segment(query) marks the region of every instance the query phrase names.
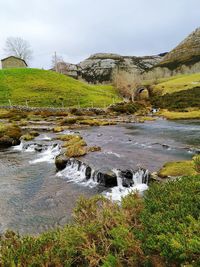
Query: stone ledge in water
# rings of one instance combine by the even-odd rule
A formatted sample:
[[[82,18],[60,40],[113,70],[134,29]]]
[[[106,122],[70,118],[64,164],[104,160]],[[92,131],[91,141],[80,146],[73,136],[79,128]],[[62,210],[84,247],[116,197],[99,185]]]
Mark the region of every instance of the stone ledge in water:
[[[57,156],[55,162],[57,170],[61,171],[70,166],[79,173],[81,171],[86,180],[90,180],[90,179],[105,187],[111,187],[120,186],[128,188],[132,187],[133,185],[142,184],[146,184],[148,185],[150,181],[150,175],[148,171],[144,169],[132,170],[114,170],[105,169],[103,168],[99,170],[95,170],[93,169],[87,164],[77,159],[73,158],[67,158],[64,154],[60,154],[62,155]]]

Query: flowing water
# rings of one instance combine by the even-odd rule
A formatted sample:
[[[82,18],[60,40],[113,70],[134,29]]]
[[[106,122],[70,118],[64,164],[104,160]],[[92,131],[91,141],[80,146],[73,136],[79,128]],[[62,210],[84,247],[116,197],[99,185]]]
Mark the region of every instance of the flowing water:
[[[97,193],[101,193],[118,201],[125,194],[135,188],[141,191],[147,190],[147,185],[142,180],[145,175],[143,170],[133,173],[134,186],[130,188],[125,188],[122,184],[122,180],[118,169],[124,170],[129,169],[135,170],[139,166],[147,169],[151,172],[157,170],[167,161],[189,159],[196,153],[200,147],[200,121],[187,121],[171,122],[163,120],[158,120],[154,122],[148,122],[144,124],[127,124],[115,126],[99,127],[81,130],[80,133],[85,139],[89,145],[100,145],[103,151],[91,153],[82,158],[84,162],[92,167],[92,175],[93,179],[85,180],[85,165],[80,166],[74,163],[68,166],[62,171],[57,173],[54,162],[55,156],[59,154],[60,150],[60,143],[52,139],[55,135],[47,132],[42,134],[33,141],[13,148],[0,150],[0,232],[4,231],[9,228],[24,233],[38,233],[64,224],[70,221],[72,211],[76,201],[80,195],[91,196]],[[118,185],[109,190],[97,183],[96,174],[95,170],[112,170],[117,176],[117,181]]]

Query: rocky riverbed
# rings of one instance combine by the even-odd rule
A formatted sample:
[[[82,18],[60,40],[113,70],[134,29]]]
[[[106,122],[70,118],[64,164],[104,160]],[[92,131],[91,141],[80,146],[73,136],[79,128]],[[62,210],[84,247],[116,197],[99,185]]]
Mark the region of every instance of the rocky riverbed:
[[[51,124],[32,123],[31,125],[40,134],[29,141],[22,141],[20,145],[0,150],[0,166],[1,170],[0,177],[0,223],[1,231],[8,229],[13,229],[23,233],[38,233],[57,226],[62,225],[71,220],[71,213],[77,199],[80,195],[90,196],[99,193],[115,200],[119,200],[121,196],[132,190],[137,189],[142,192],[147,189],[149,180],[149,173],[156,171],[167,161],[191,159],[194,154],[198,152],[200,141],[199,139],[200,125],[199,121],[187,121],[171,122],[159,119],[157,120],[144,123],[124,123],[116,125],[75,129],[65,129],[60,133],[55,133],[52,130],[55,125]],[[68,135],[74,134],[82,136],[89,147],[91,147],[95,145],[101,147],[101,151],[92,152],[78,159],[81,163],[73,160],[61,171],[56,170],[55,162],[55,158],[61,153],[63,141],[58,138],[61,134]],[[101,174],[114,177],[114,183],[109,184],[105,184],[105,177]],[[90,171],[86,173],[86,166],[90,166]]]

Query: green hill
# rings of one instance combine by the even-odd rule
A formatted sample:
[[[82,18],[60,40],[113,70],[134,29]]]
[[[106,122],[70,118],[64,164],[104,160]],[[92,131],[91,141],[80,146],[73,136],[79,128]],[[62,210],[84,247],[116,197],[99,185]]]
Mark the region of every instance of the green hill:
[[[116,91],[111,85],[90,85],[58,73],[50,71],[35,69],[8,69],[4,70],[0,70],[0,105],[9,105],[9,99],[13,105],[26,105],[27,102],[29,106],[38,107],[44,106],[47,107],[76,107],[80,105],[82,107],[102,107],[107,106],[115,101],[117,102],[121,100]]]
[[[166,118],[173,119],[179,119],[200,118],[200,73],[195,74],[180,75],[165,79],[161,79],[154,87],[154,95],[151,99],[151,104],[156,107],[167,110],[163,111],[161,115],[165,116]]]
[[[184,90],[192,89],[196,87],[200,87],[200,73],[195,73],[197,74],[193,74],[179,75],[164,79],[161,79],[159,83],[154,87],[154,91],[156,92],[156,90],[160,91],[162,94],[163,95],[168,93],[169,94]]]

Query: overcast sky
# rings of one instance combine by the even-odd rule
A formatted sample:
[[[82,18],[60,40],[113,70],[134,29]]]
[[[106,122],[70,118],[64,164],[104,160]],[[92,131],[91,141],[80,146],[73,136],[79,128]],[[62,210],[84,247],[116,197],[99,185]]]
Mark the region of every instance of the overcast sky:
[[[196,28],[200,26],[200,0],[0,0],[0,58],[5,56],[3,49],[6,38],[12,36],[18,36],[29,41],[34,52],[32,60],[30,64],[32,67],[47,68],[51,67],[51,62],[52,54],[56,51],[60,55],[68,62],[77,63],[84,59],[90,55],[99,52],[111,52],[123,55],[151,55],[171,50],[191,32]]]

